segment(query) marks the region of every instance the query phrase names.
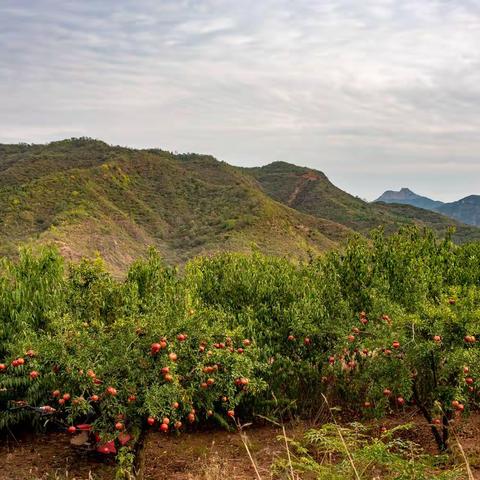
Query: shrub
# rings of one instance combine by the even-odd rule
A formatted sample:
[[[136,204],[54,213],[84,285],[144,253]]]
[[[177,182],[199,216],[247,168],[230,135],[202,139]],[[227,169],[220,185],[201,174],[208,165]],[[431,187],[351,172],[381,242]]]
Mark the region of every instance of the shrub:
[[[354,236],[342,251],[329,253],[304,265],[262,255],[222,254],[189,262],[182,273],[165,265],[154,249],[144,259],[134,262],[123,280],[109,275],[100,259],[84,260],[65,269],[60,255],[49,248],[37,255],[25,250],[16,263],[2,259],[0,283],[0,429],[31,418],[36,408],[48,406],[57,410],[51,414],[66,426],[88,421],[103,440],[118,438],[127,431],[136,435],[147,427],[147,418],[170,418],[169,430],[178,422],[229,421],[228,411],[234,410],[235,415],[312,414],[322,405],[321,393],[328,393],[332,400],[370,416],[379,416],[415,402],[425,416],[440,447],[445,449],[452,420],[476,407],[480,360],[477,339],[480,333],[480,245],[456,246],[448,240],[438,241],[430,233],[408,228],[389,238],[376,231],[369,240]],[[71,395],[63,404],[51,393],[57,390]],[[151,346],[166,339],[166,346],[152,355]],[[176,353],[179,360],[169,359],[168,353]],[[107,387],[114,387],[116,395],[108,394]],[[11,365],[21,357],[24,364]]]

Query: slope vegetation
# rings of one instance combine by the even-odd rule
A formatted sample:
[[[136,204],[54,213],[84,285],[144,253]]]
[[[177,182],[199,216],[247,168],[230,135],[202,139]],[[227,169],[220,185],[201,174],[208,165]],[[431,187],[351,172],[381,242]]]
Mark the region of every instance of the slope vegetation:
[[[471,241],[480,239],[480,229],[467,226],[446,216],[409,205],[404,205],[380,203],[368,203],[341,190],[331,183],[325,175],[321,172],[283,162],[275,162],[263,167],[244,169],[258,181],[262,189],[274,199],[300,211],[343,224],[360,233],[368,233],[371,229],[382,226],[390,233],[396,231],[399,227],[410,224],[431,228],[442,236],[451,226],[457,230],[453,238],[459,242]]]
[[[256,181],[238,170],[209,156],[195,155],[176,155],[159,150],[136,150],[109,146],[102,142],[86,139],[74,139],[43,145],[4,145],[0,147],[0,254],[14,254],[19,244],[55,242],[65,256],[74,259],[99,252],[114,271],[121,271],[134,258],[145,252],[147,245],[157,246],[168,262],[181,262],[197,254],[226,250],[242,251],[255,249],[277,255],[290,255],[301,258],[332,247],[351,232],[343,225],[299,212],[275,201],[259,189]]]

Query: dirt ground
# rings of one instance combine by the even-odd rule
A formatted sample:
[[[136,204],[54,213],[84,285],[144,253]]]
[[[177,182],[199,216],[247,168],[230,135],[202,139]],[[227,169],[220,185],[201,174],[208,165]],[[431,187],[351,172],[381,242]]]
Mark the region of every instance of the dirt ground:
[[[257,478],[254,467],[239,433],[230,433],[223,431],[202,432],[174,437],[166,437],[159,433],[152,433],[147,438],[145,448],[145,463],[144,476],[145,480],[221,480],[233,479],[244,480],[251,480]],[[271,479],[270,468],[275,458],[285,453],[285,442],[277,437],[282,435],[281,429],[270,426],[245,429],[248,448],[262,479]],[[290,427],[288,435],[299,435],[302,429],[298,425],[293,432]]]
[[[50,434],[32,435],[26,434],[6,437],[1,440],[0,447],[0,480],[101,480],[114,480],[115,466],[113,461],[107,462],[98,454],[86,454],[75,449],[70,444],[70,435],[63,433],[48,433]]]
[[[218,430],[182,434],[178,436],[151,432],[146,438],[143,453],[143,472],[145,480],[251,480],[257,478],[252,462],[239,434]],[[106,461],[104,457],[80,453],[70,446],[70,437],[66,434],[54,433],[36,436],[26,435],[15,440],[11,437],[3,439],[0,445],[0,480],[113,480],[115,467],[112,460]],[[269,425],[258,427],[249,427],[245,430],[250,453],[263,480],[272,479],[271,466],[275,458],[286,455],[285,444],[281,437],[281,429]],[[413,411],[405,414],[388,417],[380,422],[369,422],[372,428],[391,427],[409,422],[415,422],[415,428],[404,434],[410,439],[422,445],[428,453],[437,453],[430,428],[417,412]],[[469,459],[475,478],[480,480],[480,414],[475,414],[456,426],[458,437]],[[308,425],[299,423],[287,426],[288,437],[299,437]]]

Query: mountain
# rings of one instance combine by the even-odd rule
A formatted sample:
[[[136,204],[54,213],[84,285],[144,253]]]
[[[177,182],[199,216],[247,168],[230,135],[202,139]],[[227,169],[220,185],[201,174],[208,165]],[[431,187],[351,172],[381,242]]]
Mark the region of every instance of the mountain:
[[[434,211],[468,225],[480,226],[480,195],[471,195],[457,201],[449,203],[444,203],[439,201],[435,201],[428,198],[416,194],[407,188],[403,188],[399,191],[386,191],[374,202],[381,202],[391,204],[398,204],[411,205],[416,207]]]
[[[403,225],[412,224],[431,227],[442,236],[450,225],[456,226],[455,241],[462,242],[480,238],[480,229],[463,225],[442,215],[413,207],[367,203],[335,187],[323,173],[279,161],[264,167],[248,169],[231,166],[208,155],[188,154],[177,155],[158,149],[139,150],[109,145],[97,140],[81,138],[59,141],[44,145],[0,145],[0,255],[15,255],[19,245],[57,244],[64,256],[73,260],[98,253],[104,258],[111,271],[120,274],[133,259],[145,253],[147,245],[155,246],[169,263],[182,263],[193,256],[221,251],[250,251],[254,249],[270,254],[302,259],[337,246],[354,232],[366,233],[373,228],[383,224],[388,233]]]
[[[419,226],[432,228],[441,236],[452,226],[456,228],[454,239],[459,242],[463,242],[480,238],[480,229],[467,226],[438,213],[432,212],[412,206],[382,203],[368,203],[343,191],[332,184],[322,172],[282,162],[274,162],[266,166],[244,169],[258,181],[262,189],[270,196],[276,200],[305,213],[340,223],[358,232],[366,234],[375,227],[383,226],[389,234],[408,224],[415,224]]]
[[[427,197],[422,196],[418,195],[407,188],[402,188],[401,190],[397,191],[388,190],[381,195],[375,202],[393,203],[400,204],[405,204],[429,210],[435,210],[443,205],[442,202],[433,200]]]
[[[444,204],[437,208],[437,211],[447,216],[469,225],[480,226],[480,195],[471,195],[454,202]]]
[[[304,258],[334,246],[352,233],[349,228],[332,221],[304,214],[275,201],[262,191],[254,179],[235,168],[208,156],[191,154],[176,155],[160,150],[137,150],[109,146],[103,142],[86,139],[73,139],[42,145],[0,145],[0,255],[12,255],[21,243],[36,244],[50,242],[57,244],[66,257],[74,259],[99,252],[113,271],[120,272],[136,257],[144,253],[148,244],[157,247],[169,263],[180,263],[195,255],[224,250],[246,251],[254,248],[273,254]]]

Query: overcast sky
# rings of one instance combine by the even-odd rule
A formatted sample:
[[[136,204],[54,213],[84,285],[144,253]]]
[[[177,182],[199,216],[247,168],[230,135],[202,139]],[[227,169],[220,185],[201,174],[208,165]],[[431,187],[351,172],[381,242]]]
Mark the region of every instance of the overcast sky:
[[[386,190],[408,186],[418,193],[442,200],[454,200],[471,193],[480,194],[480,0],[234,0],[0,0],[0,142],[44,142],[72,136],[91,136],[115,144],[138,147],[159,147],[173,151],[210,153],[232,164],[254,166],[281,160],[320,169],[337,185],[363,198],[373,199]]]

